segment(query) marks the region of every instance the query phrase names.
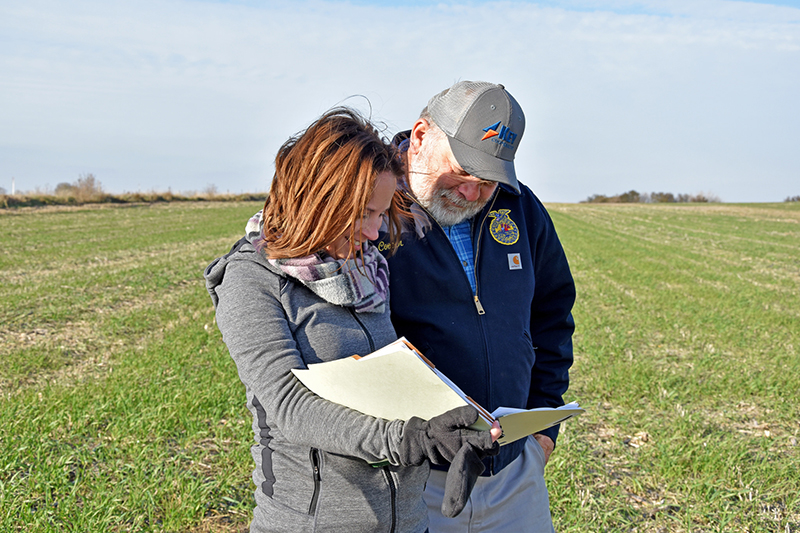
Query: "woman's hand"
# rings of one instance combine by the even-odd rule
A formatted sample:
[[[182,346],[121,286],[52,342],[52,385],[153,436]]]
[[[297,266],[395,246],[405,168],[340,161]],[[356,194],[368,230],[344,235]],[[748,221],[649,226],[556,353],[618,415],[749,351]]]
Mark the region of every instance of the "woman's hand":
[[[499,445],[497,441],[502,435],[502,430],[499,422],[495,420],[489,431],[491,438],[491,447],[478,448],[470,444],[462,446],[451,462],[446,478],[444,494],[441,509],[444,516],[452,518],[460,514],[464,507],[478,478],[485,468],[483,461],[484,457],[499,454]]]
[[[413,416],[405,424],[398,451],[402,465],[419,465],[426,459],[437,465],[449,464],[463,446],[469,446],[486,455],[494,455],[498,446],[495,442],[502,432],[499,425],[493,425],[488,434],[485,430],[476,430],[469,427],[479,419],[478,411],[472,406],[464,405],[426,421]]]

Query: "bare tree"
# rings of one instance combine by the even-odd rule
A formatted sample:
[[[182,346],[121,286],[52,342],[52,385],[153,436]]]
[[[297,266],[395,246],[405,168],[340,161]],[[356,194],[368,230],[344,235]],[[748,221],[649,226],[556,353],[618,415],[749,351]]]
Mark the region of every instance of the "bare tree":
[[[79,177],[77,181],[73,184],[75,196],[77,201],[82,203],[85,202],[98,200],[104,194],[101,183],[97,180],[93,174],[89,173]]]

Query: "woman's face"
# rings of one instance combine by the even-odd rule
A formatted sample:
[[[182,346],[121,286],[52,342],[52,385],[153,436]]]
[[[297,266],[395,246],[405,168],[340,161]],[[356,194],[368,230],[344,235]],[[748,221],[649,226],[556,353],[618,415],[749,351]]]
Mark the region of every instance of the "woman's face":
[[[383,216],[389,209],[396,186],[396,177],[391,172],[385,171],[377,175],[375,188],[361,219],[354,226],[354,251],[359,251],[363,242],[377,239],[379,230],[383,221]],[[324,249],[335,259],[347,259],[350,249],[350,228],[347,228],[344,234]]]

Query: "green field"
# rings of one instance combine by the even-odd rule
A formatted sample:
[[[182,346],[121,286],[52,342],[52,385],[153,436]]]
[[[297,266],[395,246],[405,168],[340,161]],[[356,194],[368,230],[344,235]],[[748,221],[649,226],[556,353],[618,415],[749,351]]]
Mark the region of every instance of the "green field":
[[[559,532],[616,531],[636,532],[743,531],[800,532],[800,204],[619,205],[563,204],[548,205],[572,266],[577,285],[575,363],[566,401],[579,400],[588,413],[566,424],[547,470],[554,518]],[[246,531],[253,488],[250,479],[250,416],[244,406],[244,392],[218,332],[200,273],[207,263],[230,247],[259,203],[200,203],[0,211],[0,485],[0,531]]]

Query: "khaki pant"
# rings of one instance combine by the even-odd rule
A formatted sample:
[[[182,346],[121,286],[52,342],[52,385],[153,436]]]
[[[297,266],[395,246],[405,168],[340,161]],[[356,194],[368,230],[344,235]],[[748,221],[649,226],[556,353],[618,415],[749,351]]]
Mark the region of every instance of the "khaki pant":
[[[536,440],[531,436],[525,446],[523,453],[496,475],[479,478],[463,511],[455,518],[446,518],[441,513],[441,503],[443,497],[446,471],[431,470],[424,497],[428,507],[430,533],[504,532],[554,533],[549,506],[549,499],[544,477],[544,452]]]

